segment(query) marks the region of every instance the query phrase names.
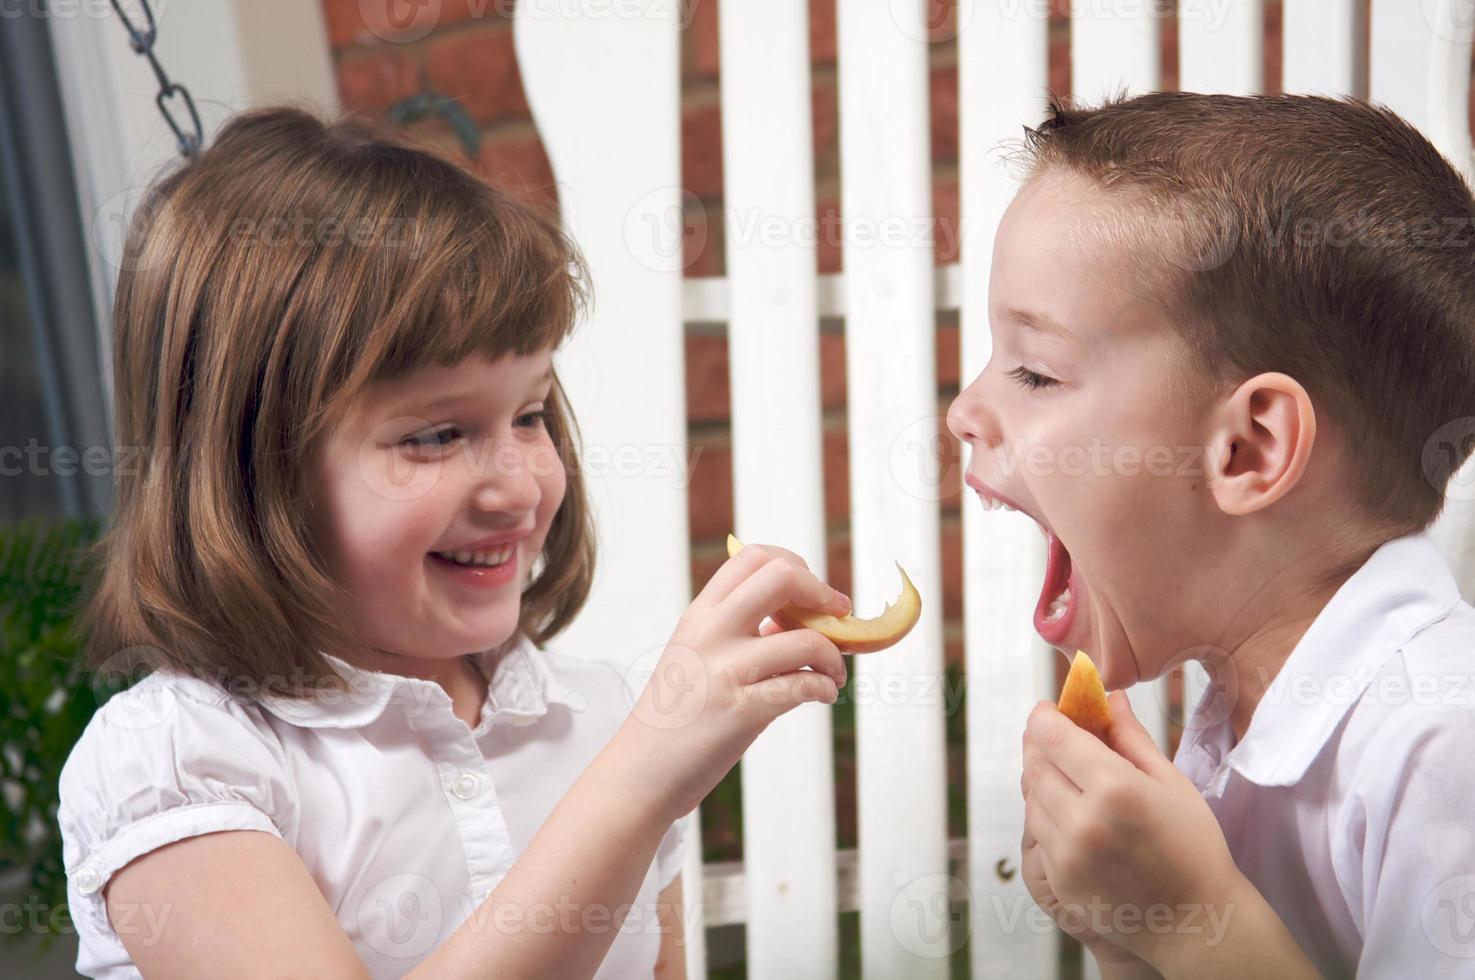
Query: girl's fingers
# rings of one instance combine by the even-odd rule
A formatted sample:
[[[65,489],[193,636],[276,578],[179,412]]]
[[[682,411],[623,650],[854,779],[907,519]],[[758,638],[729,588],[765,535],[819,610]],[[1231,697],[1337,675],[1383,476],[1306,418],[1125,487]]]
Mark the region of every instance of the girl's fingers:
[[[1056,827],[1082,804],[1083,792],[1052,764],[1042,756],[1031,780],[1026,802],[1027,806],[1047,815]],[[1036,834],[1043,843],[1044,836]]]
[[[766,725],[779,716],[803,703],[814,702],[833,704],[838,700],[838,689],[833,678],[824,673],[806,670],[800,670],[764,679],[748,689],[751,700],[756,703]]]
[[[734,669],[738,671],[737,682],[745,686],[752,685],[775,675],[785,674],[807,667],[833,678],[838,686],[844,686],[848,673],[842,654],[831,640],[811,629],[786,630],[745,642],[741,649],[740,660],[736,661]]]
[[[800,562],[776,558],[761,565],[731,591],[713,610],[715,627],[732,635],[757,635],[762,620],[787,605],[843,617],[849,610],[848,600],[817,577]],[[748,548],[737,556],[742,559]]]

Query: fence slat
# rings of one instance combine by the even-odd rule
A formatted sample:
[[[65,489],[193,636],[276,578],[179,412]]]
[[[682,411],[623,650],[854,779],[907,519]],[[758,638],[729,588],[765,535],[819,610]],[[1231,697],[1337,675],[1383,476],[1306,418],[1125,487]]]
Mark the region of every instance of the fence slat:
[[[1188,4],[1181,6],[1178,17],[1180,59],[1179,88],[1185,91],[1245,95],[1263,92],[1264,9],[1262,0],[1240,0],[1221,9],[1211,4]]]
[[[1158,89],[1160,79],[1159,22],[1151,3],[1104,4],[1097,0],[1071,0],[1071,57],[1073,93],[1077,99],[1094,103],[1125,86],[1133,94]]]
[[[650,4],[621,16],[611,16],[606,0],[521,0],[514,11],[514,41],[529,104],[558,184],[563,222],[587,258],[597,303],[555,360],[584,435],[582,467],[600,537],[599,568],[586,610],[557,641],[560,648],[619,661],[648,674],[690,598],[681,259],[679,24],[674,4]],[[706,976],[700,878],[684,877],[688,975]],[[633,471],[627,461],[632,455],[642,461]],[[692,846],[700,854],[700,834],[694,834]]]
[[[728,290],[735,518],[742,539],[778,544],[800,553],[821,578],[827,573],[819,386],[819,351],[815,246],[797,232],[815,219],[807,5],[786,0],[745,0],[719,5]],[[838,968],[833,757],[830,708],[811,703],[785,714],[769,727],[745,754],[741,768],[747,915],[747,970],[752,977],[834,977]]]
[[[928,52],[923,0],[840,0],[838,7],[840,139],[845,278],[852,547],[855,606],[861,614],[875,614],[900,588],[893,558],[904,564],[924,598],[923,619],[908,637],[890,650],[852,658],[856,702],[862,968],[869,977],[945,978],[948,952],[945,744],[941,697],[942,653],[937,486],[919,486],[893,452],[905,457],[917,445],[932,448],[941,419],[936,396]]]
[[[1283,0],[1283,91],[1291,93],[1317,93],[1335,96],[1353,94],[1363,90],[1365,85],[1364,69],[1359,55],[1367,26],[1363,19],[1361,3],[1348,2],[1328,3],[1323,0]]]
[[[949,474],[951,493],[962,493],[964,634],[967,675],[967,793],[969,838],[970,956],[973,976],[1011,980],[1042,980],[1058,976],[1060,936],[1054,928],[1039,928],[1042,920],[1018,873],[1024,806],[1019,790],[1022,767],[1020,740],[1029,711],[1038,699],[1053,697],[1054,653],[1033,631],[1031,613],[1045,570],[1045,548],[1032,520],[1021,514],[984,511],[956,474]],[[1000,150],[1020,137],[1022,125],[1035,125],[1044,117],[1047,80],[1048,20],[1041,9],[1032,16],[1012,16],[991,0],[968,0],[959,9],[960,145],[962,244],[961,267],[961,377],[967,385],[988,363],[992,348],[987,306],[994,236],[1000,219],[1018,185],[1003,167]]]

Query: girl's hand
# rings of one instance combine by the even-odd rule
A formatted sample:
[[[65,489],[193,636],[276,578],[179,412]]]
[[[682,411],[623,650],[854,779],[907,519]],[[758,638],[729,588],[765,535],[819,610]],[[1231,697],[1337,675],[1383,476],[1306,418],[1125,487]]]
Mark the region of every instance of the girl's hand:
[[[1199,941],[1216,923],[1227,920],[1242,880],[1216,818],[1194,784],[1161,752],[1134,715],[1124,691],[1111,694],[1112,724],[1106,744],[1074,725],[1050,702],[1041,702],[1031,713],[1024,741],[1025,868],[1031,894],[1066,930],[1081,939],[1094,953],[1120,961],[1122,951],[1156,964],[1177,940]]]
[[[816,577],[799,556],[777,547],[748,546],[720,567],[682,616],[620,734],[622,741],[647,757],[645,789],[655,794],[649,802],[663,818],[677,819],[694,809],[736,763],[756,737],[771,721],[799,704],[816,700],[833,705],[848,675],[844,660],[833,642],[811,629],[777,630],[764,619],[789,603],[842,617],[850,611],[849,599]]]

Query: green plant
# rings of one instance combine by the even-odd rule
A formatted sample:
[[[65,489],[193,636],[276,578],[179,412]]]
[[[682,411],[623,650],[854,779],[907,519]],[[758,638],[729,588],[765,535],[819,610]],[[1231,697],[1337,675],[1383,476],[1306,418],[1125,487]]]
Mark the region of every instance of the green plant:
[[[29,868],[26,902],[49,912],[35,919],[47,925],[40,949],[49,948],[61,923],[70,929],[70,919],[56,913],[67,904],[60,832],[56,821],[59,773],[71,749],[99,705],[113,692],[93,685],[82,663],[82,639],[75,625],[87,579],[84,555],[99,531],[98,521],[82,519],[51,522],[32,520],[0,529],[0,789],[5,805],[0,808],[0,873]],[[29,930],[3,930],[8,945],[25,938]]]

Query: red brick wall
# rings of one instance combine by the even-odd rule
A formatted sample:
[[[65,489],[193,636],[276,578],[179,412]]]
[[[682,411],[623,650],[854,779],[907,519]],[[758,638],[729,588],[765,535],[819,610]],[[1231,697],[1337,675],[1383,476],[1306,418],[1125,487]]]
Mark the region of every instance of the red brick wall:
[[[458,101],[480,130],[481,144],[474,163],[489,179],[552,205],[553,181],[522,91],[513,49],[507,2],[452,0],[419,6],[415,21],[397,27],[368,22],[360,0],[323,0],[344,106],[378,112],[428,89]],[[687,275],[712,276],[724,273],[717,0],[686,0],[682,49],[683,184],[697,202],[687,214]],[[721,560],[732,513],[726,338],[720,330],[692,328],[686,340],[689,433],[692,444],[702,448],[692,487],[693,582],[700,587]],[[951,0],[931,0],[934,37],[931,47],[932,125],[937,262],[957,261],[958,196],[957,56]],[[847,450],[845,428],[844,337],[837,325],[826,325],[821,341],[824,424],[825,501],[831,578],[842,590],[849,587]],[[835,227],[839,206],[835,0],[810,0],[817,205],[822,228]],[[944,613],[949,661],[961,659],[959,499],[943,501]],[[1068,0],[1052,0],[1049,79],[1052,90],[1066,92],[1070,87]],[[959,387],[957,319],[945,316],[938,324],[939,415]],[[1280,90],[1281,0],[1266,0],[1265,78],[1267,91]],[[1178,80],[1176,28],[1170,15],[1162,32],[1162,88],[1175,88]],[[451,127],[433,117],[412,125],[456,153],[463,153]],[[820,273],[838,272],[844,259],[834,241],[821,244],[817,259]]]

